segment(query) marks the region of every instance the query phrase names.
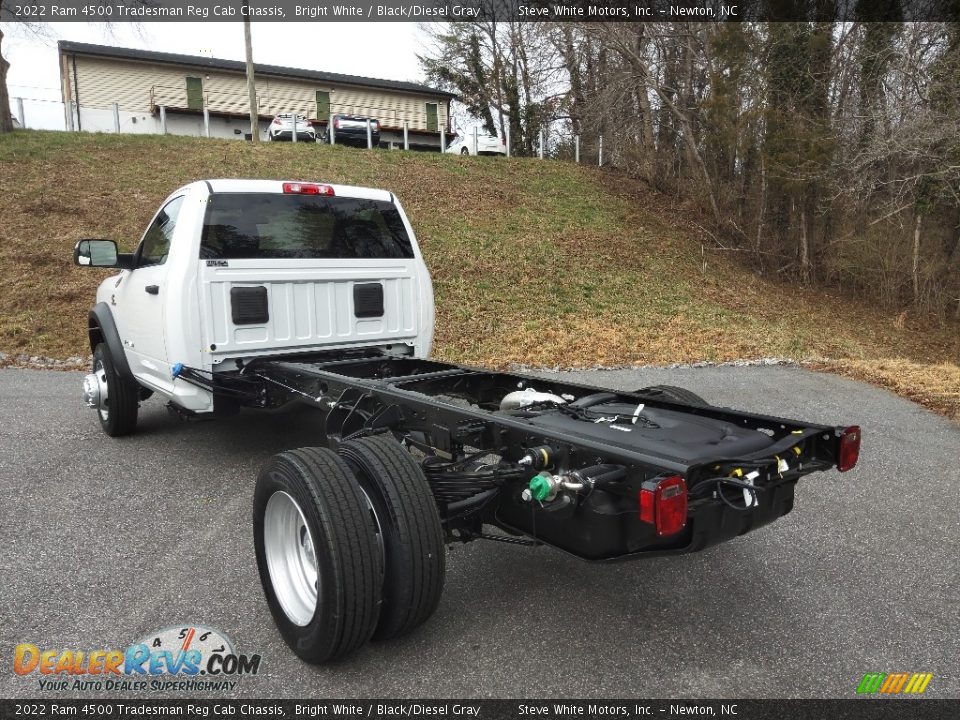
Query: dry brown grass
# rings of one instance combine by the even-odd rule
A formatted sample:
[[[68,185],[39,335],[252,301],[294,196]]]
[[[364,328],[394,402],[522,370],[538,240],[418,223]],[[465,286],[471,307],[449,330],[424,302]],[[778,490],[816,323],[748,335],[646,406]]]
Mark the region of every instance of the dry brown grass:
[[[960,366],[951,362],[933,364],[916,362],[901,358],[893,358],[867,361],[846,359],[823,363],[819,368],[885,387],[899,394],[960,422]]]
[[[917,399],[952,396],[960,386],[957,375],[936,370],[960,359],[960,331],[912,316],[892,317],[867,304],[832,293],[777,283],[744,270],[729,254],[712,249],[690,213],[628,179],[592,168],[527,159],[465,158],[416,153],[360,151],[337,147],[246,143],[188,138],[17,132],[0,138],[0,351],[61,358],[86,353],[84,317],[103,273],[72,267],[71,248],[80,237],[112,237],[131,249],[160,201],[177,186],[204,177],[295,178],[387,187],[399,195],[413,223],[434,279],[438,309],[435,355],[443,359],[500,367],[513,363],[553,366],[713,361],[776,356],[804,360],[823,357],[846,362],[836,368],[885,385],[899,373],[880,369],[882,358],[899,358],[929,372],[903,373],[907,385],[897,390]],[[701,248],[707,247],[704,272]]]

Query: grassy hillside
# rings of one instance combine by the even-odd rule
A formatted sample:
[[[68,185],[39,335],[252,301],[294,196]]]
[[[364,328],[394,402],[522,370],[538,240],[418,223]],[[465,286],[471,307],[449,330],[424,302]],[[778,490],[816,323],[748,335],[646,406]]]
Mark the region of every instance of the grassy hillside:
[[[955,414],[960,408],[960,334],[957,327],[938,327],[910,317],[893,318],[850,299],[773,283],[744,270],[723,254],[702,248],[702,239],[687,213],[626,178],[592,168],[530,159],[470,158],[399,152],[370,152],[338,147],[247,143],[174,137],[92,135],[19,131],[0,140],[0,351],[62,357],[87,354],[84,319],[102,273],[72,267],[71,248],[80,237],[111,237],[131,249],[160,201],[176,186],[204,177],[296,178],[385,187],[399,195],[417,232],[434,279],[438,308],[435,354],[442,359],[497,366],[515,363],[551,366],[716,361],[773,356],[827,360],[827,366],[885,383]]]

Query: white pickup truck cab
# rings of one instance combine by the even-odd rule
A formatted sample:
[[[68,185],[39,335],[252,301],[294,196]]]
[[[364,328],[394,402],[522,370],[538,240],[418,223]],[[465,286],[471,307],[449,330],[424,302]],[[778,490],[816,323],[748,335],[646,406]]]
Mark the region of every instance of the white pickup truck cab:
[[[214,412],[214,395],[199,385],[176,381],[178,368],[189,367],[212,375],[224,369],[235,371],[251,358],[329,349],[375,347],[423,358],[430,354],[434,325],[434,305],[431,281],[413,231],[398,200],[390,192],[368,188],[290,181],[220,179],[194,182],[173,192],[160,206],[133,254],[119,254],[113,240],[81,240],[74,250],[77,265],[118,268],[121,272],[102,281],[88,322],[95,371],[84,379],[86,403],[98,410],[104,430],[115,436],[135,430],[137,401],[155,392],[174,406],[190,414]]]

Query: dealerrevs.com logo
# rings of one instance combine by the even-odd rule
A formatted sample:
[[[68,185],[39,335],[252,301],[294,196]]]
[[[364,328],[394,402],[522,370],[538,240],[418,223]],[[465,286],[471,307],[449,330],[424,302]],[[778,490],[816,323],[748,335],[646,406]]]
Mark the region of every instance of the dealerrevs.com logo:
[[[119,691],[174,690],[190,691],[233,690],[239,677],[258,674],[261,658],[259,654],[238,654],[229,638],[217,630],[197,625],[166,628],[149,634],[124,650],[79,650],[43,649],[32,643],[22,643],[16,646],[14,653],[14,671],[18,676],[36,676],[39,691]]]

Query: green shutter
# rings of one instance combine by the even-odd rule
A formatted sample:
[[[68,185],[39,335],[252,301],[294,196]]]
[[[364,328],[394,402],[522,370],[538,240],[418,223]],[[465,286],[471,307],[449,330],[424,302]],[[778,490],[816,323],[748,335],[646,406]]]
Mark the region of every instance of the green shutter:
[[[186,77],[186,83],[187,105],[188,109],[197,110],[202,110],[204,106],[203,95],[203,90],[202,79],[197,77]]]
[[[435,103],[426,103],[427,130],[431,132],[436,132],[439,130],[438,123],[438,105]]]
[[[316,98],[317,112],[316,119],[323,121],[329,120],[330,112],[330,95],[329,91],[316,91]]]

